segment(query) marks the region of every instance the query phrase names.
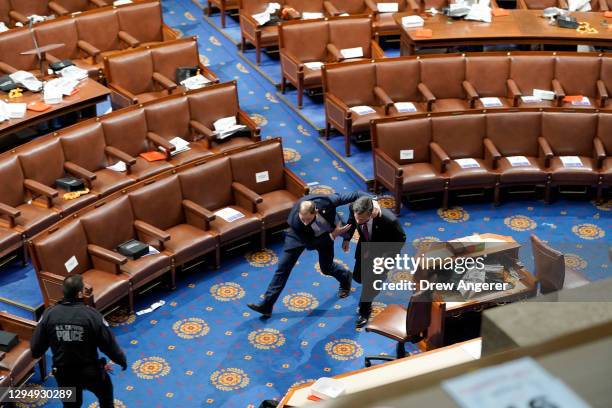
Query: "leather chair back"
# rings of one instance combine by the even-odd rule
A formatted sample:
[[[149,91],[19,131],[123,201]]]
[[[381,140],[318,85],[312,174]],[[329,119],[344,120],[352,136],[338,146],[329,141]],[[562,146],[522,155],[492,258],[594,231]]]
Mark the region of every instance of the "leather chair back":
[[[264,11],[267,7],[270,2],[269,0],[240,0],[240,14],[245,13],[248,15],[252,15],[260,13]]]
[[[449,4],[455,2],[451,0],[420,0],[421,6],[423,10],[428,10],[432,8],[436,9],[441,10],[445,7],[449,6]]]
[[[197,67],[199,64],[199,54],[195,38],[182,40],[156,47],[151,49],[151,55],[153,62],[153,70],[165,76],[172,81],[176,81],[176,70],[180,67]]]
[[[486,117],[486,137],[492,140],[501,155],[506,156],[510,156],[521,155],[525,156],[538,157],[538,137],[541,136],[541,113],[537,112],[515,112],[511,114],[507,113],[489,113]]]
[[[149,146],[146,138],[147,130],[147,124],[144,109],[126,111],[119,115],[111,115],[101,118],[102,125],[107,146],[113,146],[136,158],[141,152],[149,151]],[[129,135],[129,137],[124,136]]]
[[[161,2],[144,2],[131,4],[129,7],[118,7],[117,12],[120,29],[129,33],[142,43],[158,42],[163,41],[163,22],[162,17]]]
[[[377,103],[373,93],[373,89],[376,83],[376,65],[367,63],[369,64],[347,64],[346,66],[338,67],[332,70],[326,71],[326,92],[329,92],[340,98],[343,102],[349,106],[364,105],[376,105]]]
[[[421,66],[421,80],[431,91],[437,98],[465,98],[465,93],[463,89],[462,83],[465,79],[465,57],[457,57],[435,58],[422,59],[420,62]]]
[[[175,137],[180,137],[186,140],[192,140],[189,124],[190,116],[188,100],[185,97],[168,100],[162,104],[155,104],[145,107],[145,111],[148,130],[157,134],[169,140]]]
[[[89,9],[94,8],[89,0],[56,0],[54,1],[63,7],[71,13],[80,11],[84,11]],[[112,0],[106,0],[107,5],[112,4]]]
[[[608,157],[612,156],[612,114],[600,114],[598,124],[598,131],[597,136],[602,141],[605,150]]]
[[[483,139],[485,135],[485,119],[484,115],[473,115],[465,116],[459,115],[457,116],[451,116],[437,117],[432,119],[433,141],[438,143],[449,156],[451,159],[466,158],[484,158],[483,145]]]
[[[79,219],[77,219],[38,240],[34,241],[34,248],[41,271],[45,271],[62,276],[81,274],[91,268],[91,261],[87,251],[87,237]],[[77,262],[76,267],[69,272],[65,264],[74,256]]]
[[[592,97],[597,97],[597,89],[596,85],[601,69],[601,59],[598,57],[580,57],[565,55],[566,56],[556,58],[555,67],[555,78],[559,80],[564,90],[567,95],[580,95]]]
[[[417,341],[425,337],[426,333],[431,321],[432,297],[432,291],[419,291],[413,293],[407,308],[406,321],[406,329],[407,337]]]
[[[281,143],[262,146],[255,149],[250,149],[230,155],[230,157],[233,177],[234,181],[241,183],[252,190],[259,194],[265,194],[273,191],[285,189],[284,174],[284,162]],[[268,181],[256,182],[256,173],[268,172]]]
[[[431,120],[427,118],[421,118],[411,120],[380,123],[376,125],[376,141],[377,147],[381,149],[395,161],[401,165],[412,163],[425,163],[430,162],[429,144],[432,140]],[[402,160],[399,153],[403,150],[413,150],[413,159],[407,160]]]
[[[593,147],[593,140],[597,131],[597,114],[591,113],[577,113],[571,114],[551,112],[544,112],[542,115],[542,136],[548,141],[553,152],[556,156],[572,155],[592,157]]]
[[[393,63],[386,63],[382,62],[376,63],[376,85],[383,89],[392,100],[397,102],[408,101],[416,101],[420,99],[420,94],[417,88],[420,81],[420,68],[419,61],[415,59],[408,59],[406,60],[398,60]]]
[[[478,94],[482,97],[504,97],[507,95],[506,82],[509,77],[510,71],[510,61],[507,57],[495,56],[488,56],[484,57],[466,57],[465,79],[473,85]]]
[[[366,12],[367,8],[364,0],[331,0],[331,3],[335,6],[337,10],[351,14],[361,14]]]
[[[371,18],[351,18],[349,19],[328,20],[329,38],[329,42],[335,45],[340,49],[352,48],[357,47],[362,47],[364,58],[371,58],[372,54],[371,48],[372,32]]]
[[[75,19],[70,18],[53,20],[40,24],[36,25],[35,33],[39,46],[51,44],[65,44],[60,48],[48,52],[53,56],[61,60],[66,59],[75,59],[79,57],[79,50],[77,43],[79,39]]]
[[[48,7],[48,1],[44,0],[11,0],[11,9],[20,13],[27,17],[33,15],[47,16],[52,14],[51,10]]]
[[[552,90],[552,81],[554,73],[554,56],[510,56],[510,76],[516,83],[523,95],[533,95],[533,89]]]
[[[604,82],[605,85],[608,90],[612,90],[612,58],[602,58],[601,67],[600,79]],[[611,8],[612,10],[612,5]]]
[[[306,1],[300,0],[285,0],[284,3],[286,6],[291,7],[300,12],[319,12],[324,13],[323,0],[310,0]]]
[[[130,202],[127,195],[118,199],[107,202],[100,207],[83,215],[80,219],[89,243],[100,246],[107,249],[114,250],[118,245],[135,237],[135,232],[133,226],[134,218]]]
[[[559,7],[559,3],[558,0],[523,0],[528,9],[542,10],[549,7]]]
[[[534,262],[535,275],[540,284],[540,292],[544,294],[560,290],[563,288],[565,277],[565,264],[564,255],[560,252],[552,248],[539,239],[535,234],[531,234],[531,239]]]
[[[0,180],[4,180],[0,184],[0,202],[13,207],[17,207],[25,202],[24,176],[19,161],[16,156],[8,156],[0,160]]]
[[[231,186],[232,180],[232,171],[229,157],[222,157],[224,158],[209,161],[185,171],[179,173],[179,178],[184,198],[192,201],[211,211],[231,205],[234,201],[233,196],[233,191]]]
[[[109,57],[107,61],[109,82],[116,84],[137,95],[143,93],[149,92],[155,90],[155,85],[152,79],[153,73],[153,62],[151,56],[151,51],[148,49],[141,49],[141,50],[119,54]]]
[[[0,60],[18,70],[30,71],[39,69],[39,63],[36,54],[30,55],[22,55],[19,53],[31,50],[35,47],[33,40],[30,33],[27,29],[14,29],[0,34]]]
[[[222,86],[207,89],[207,92],[201,92],[187,96],[189,107],[190,118],[199,122],[213,130],[213,121],[226,117],[234,116],[238,115],[239,105],[236,83],[227,83]]]
[[[0,0],[0,22],[3,22],[8,28],[10,25],[10,18],[9,13],[11,9],[10,2],[9,0]]]
[[[181,187],[177,175],[159,180],[147,186],[131,192],[129,196],[135,219],[144,221],[162,230],[166,230],[176,225],[184,223],[184,215],[182,207],[182,198]]]
[[[44,140],[34,145],[27,147],[29,148],[19,154],[19,159],[21,163],[25,178],[32,179],[45,185],[53,187],[57,179],[63,177],[65,174],[64,168],[65,158],[59,139],[54,138]]]
[[[60,138],[66,160],[74,163],[92,172],[105,168],[108,164],[105,152],[105,143],[104,134],[102,126],[99,122],[93,122],[71,128],[65,133]]]
[[[296,24],[283,24],[279,30],[282,41],[282,47],[285,48],[300,61],[326,61],[327,57],[327,52],[326,48],[329,41],[329,36],[328,23],[325,21],[313,21],[311,22],[304,22]]]
[[[89,43],[102,51],[118,50],[128,47],[121,42],[118,36],[118,32],[120,31],[118,18],[114,9],[102,11],[82,14],[76,19],[79,38]]]

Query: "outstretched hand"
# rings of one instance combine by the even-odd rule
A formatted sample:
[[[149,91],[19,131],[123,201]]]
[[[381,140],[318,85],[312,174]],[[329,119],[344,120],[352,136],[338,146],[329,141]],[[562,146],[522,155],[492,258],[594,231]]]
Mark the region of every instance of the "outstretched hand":
[[[334,239],[341,235],[342,235],[348,232],[351,227],[351,225],[349,224],[347,224],[343,226],[336,226],[336,227],[331,233],[332,238]]]

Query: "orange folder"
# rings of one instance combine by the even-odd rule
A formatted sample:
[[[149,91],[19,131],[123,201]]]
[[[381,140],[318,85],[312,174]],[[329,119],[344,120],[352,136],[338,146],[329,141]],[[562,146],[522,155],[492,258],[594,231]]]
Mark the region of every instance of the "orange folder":
[[[505,9],[501,8],[493,8],[492,13],[492,15],[496,17],[507,16],[509,15],[509,11]]]
[[[144,158],[146,160],[151,162],[152,161],[165,160],[167,156],[163,153],[158,151],[148,151],[150,152],[146,152],[140,153],[140,156]]]
[[[51,107],[52,106],[48,105],[41,101],[36,101],[38,102],[31,102],[27,104],[27,109],[33,111],[37,112],[41,112],[45,111]]]
[[[417,29],[415,33],[415,36],[418,38],[432,38],[433,34],[432,30],[430,29]]]
[[[321,398],[317,397],[314,395],[310,395],[306,398],[309,400],[314,401],[321,401]]]
[[[577,102],[582,101],[583,97],[582,95],[567,95],[569,96],[565,96],[563,100],[565,102]]]
[[[612,11],[607,11],[604,13],[604,17],[608,18],[612,18]]]

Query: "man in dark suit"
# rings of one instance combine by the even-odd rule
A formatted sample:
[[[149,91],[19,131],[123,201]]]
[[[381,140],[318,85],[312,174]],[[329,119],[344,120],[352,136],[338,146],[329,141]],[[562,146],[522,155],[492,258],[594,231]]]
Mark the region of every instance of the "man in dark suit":
[[[358,283],[370,284],[373,280],[371,276],[365,277],[364,273],[373,274],[369,267],[362,269],[362,246],[367,242],[373,242],[396,243],[386,247],[385,254],[376,254],[386,256],[393,256],[400,251],[406,240],[406,236],[400,222],[392,212],[384,208],[380,209],[368,195],[359,198],[348,207],[350,213],[348,222],[351,226],[342,246],[346,253],[349,249],[349,241],[356,228],[359,234],[359,238],[355,254],[355,265],[353,269],[353,279]],[[356,322],[356,327],[364,327],[369,318],[372,310],[372,300],[376,293],[375,289],[367,287],[368,295],[364,297],[363,293],[365,288],[362,287],[362,293],[359,305],[359,316]]]
[[[261,303],[246,305],[266,317],[271,315],[274,304],[288,281],[292,269],[304,250],[316,250],[319,255],[319,264],[323,274],[332,276],[338,280],[340,284],[338,295],[342,299],[348,296],[351,286],[351,277],[350,272],[340,267],[334,263],[334,241],[336,237],[347,233],[351,225],[345,225],[336,211],[337,207],[351,203],[361,196],[368,195],[363,192],[354,192],[341,194],[321,195],[308,195],[300,199],[293,207],[288,218],[289,227],[286,233],[284,247],[278,266]]]

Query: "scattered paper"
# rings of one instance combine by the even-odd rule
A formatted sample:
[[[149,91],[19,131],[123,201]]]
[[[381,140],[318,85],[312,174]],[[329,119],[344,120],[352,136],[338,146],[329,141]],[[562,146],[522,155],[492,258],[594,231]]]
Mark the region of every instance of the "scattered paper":
[[[561,156],[559,157],[564,167],[582,167],[583,165],[579,156]]]
[[[219,119],[213,123],[214,131],[216,138],[221,140],[226,138],[242,130],[246,129],[246,125],[237,124],[236,117],[234,116]]]
[[[245,215],[239,211],[229,207],[227,207],[222,209],[215,212],[214,214],[222,219],[227,222],[232,222],[245,217]]]
[[[475,159],[471,158],[465,158],[463,159],[455,159],[455,161],[460,167],[465,169],[470,168],[477,168],[481,166],[479,164]]]
[[[106,168],[113,171],[118,172],[125,172],[127,169],[126,163],[122,161],[118,161],[118,162],[110,166],[107,166]]]
[[[568,10],[571,12],[577,11],[582,12],[587,12],[592,10],[591,3],[590,5],[590,0],[568,0],[567,2],[568,6]]]
[[[368,106],[355,106],[350,108],[351,111],[359,115],[363,115],[375,113],[376,111],[372,108]]]
[[[324,16],[324,14],[320,12],[303,12],[302,15],[302,19],[307,20],[312,19],[316,19],[323,18]]]
[[[169,139],[169,143],[175,146],[175,150],[170,152],[171,156],[174,156],[185,151],[190,150],[189,144],[190,143],[185,140],[179,137],[176,137],[170,140]],[[159,147],[160,150],[165,150],[161,147]]]
[[[506,158],[511,165],[511,166],[515,167],[520,166],[526,166],[530,165],[529,161],[528,160],[525,156],[508,156]]]
[[[409,15],[411,16],[407,16],[403,17],[401,21],[403,26],[408,28],[413,27],[420,27],[424,26],[424,19],[421,17],[417,15]]]
[[[546,90],[534,89],[533,92],[533,96],[539,98],[543,100],[554,100],[555,96],[555,93],[551,91]]]
[[[267,171],[262,171],[264,172],[259,172],[255,174],[256,183],[259,183],[269,181],[269,172]]]
[[[399,8],[398,9],[399,4],[394,2],[390,2],[392,3],[378,3],[377,6],[378,12],[383,13],[385,13],[398,12]]]
[[[395,102],[394,105],[398,112],[402,113],[406,113],[417,112],[417,110],[415,106],[412,102]]]
[[[184,86],[186,89],[190,90],[199,89],[211,83],[211,80],[200,74],[193,76],[186,79],[180,82],[180,85]]]
[[[65,267],[68,273],[70,273],[78,266],[78,262],[75,256],[72,256],[69,260],[65,262]]]
[[[307,68],[311,70],[320,70],[324,64],[324,63],[319,61],[315,61],[313,62],[305,62],[304,65]]]
[[[79,81],[71,78],[62,77],[53,79],[45,83],[44,88],[44,92],[46,93],[49,91],[56,91],[60,93],[64,96],[70,96],[78,85]]]
[[[487,5],[479,3],[480,4],[475,4],[471,6],[468,13],[465,17],[465,20],[480,21],[489,23],[492,21],[492,17],[491,8]]]
[[[539,97],[533,96],[521,96],[521,98],[522,102],[527,104],[534,103],[538,103],[542,101]]]
[[[485,98],[480,98],[480,100],[483,106],[488,108],[489,107],[501,107],[504,105],[503,104],[499,98],[495,97],[483,97]]]
[[[71,80],[79,81],[87,78],[88,74],[87,70],[78,67],[74,65],[66,67],[59,71],[59,74],[64,78]]]
[[[147,254],[143,255],[143,257],[146,256],[158,254],[160,253],[156,248],[150,245],[149,246],[149,252]]]
[[[341,49],[340,52],[344,59],[358,58],[363,57],[363,48],[361,47],[353,47],[355,48],[351,48]]]
[[[25,71],[18,71],[14,73],[9,75],[11,79],[15,82],[20,83],[24,86],[30,91],[37,92],[41,90],[43,86],[43,83],[37,79],[32,73]]]
[[[128,4],[130,4],[134,1],[130,0],[117,0],[113,2],[113,5],[116,6]]]
[[[269,20],[270,22],[270,14],[265,12],[261,12],[263,13],[260,13],[252,15],[253,19],[255,19],[258,25],[262,26],[266,24]]]
[[[8,112],[9,118],[15,119],[22,118],[24,117],[26,113],[27,105],[26,103],[7,103],[6,102],[5,107],[7,114]]]
[[[135,314],[139,316],[145,314],[150,313],[162,306],[165,305],[165,301],[164,300],[160,300],[160,301],[153,303],[150,307],[136,312]]]
[[[412,149],[408,149],[410,150],[400,150],[400,160],[410,160],[414,159],[414,150]]]
[[[0,32],[4,32],[9,30],[9,29],[5,24],[4,22],[0,22]]]
[[[2,122],[10,119],[10,115],[6,106],[7,105],[9,105],[3,101],[0,100],[0,122]]]

